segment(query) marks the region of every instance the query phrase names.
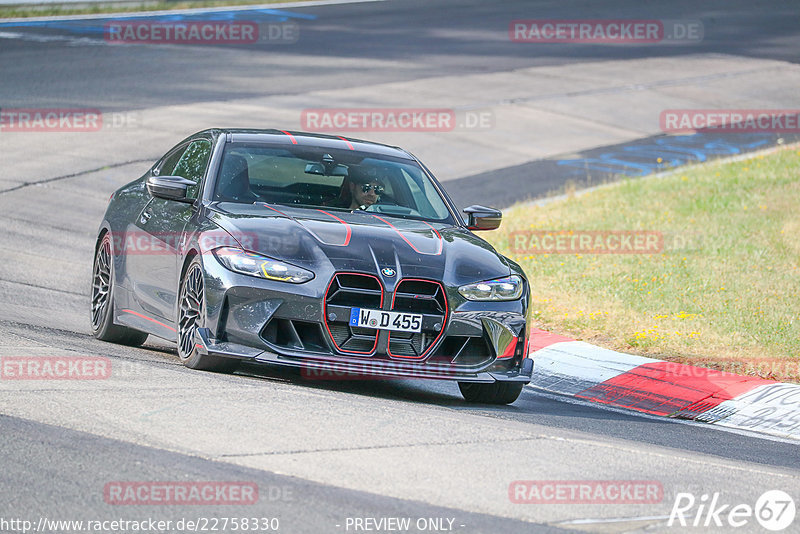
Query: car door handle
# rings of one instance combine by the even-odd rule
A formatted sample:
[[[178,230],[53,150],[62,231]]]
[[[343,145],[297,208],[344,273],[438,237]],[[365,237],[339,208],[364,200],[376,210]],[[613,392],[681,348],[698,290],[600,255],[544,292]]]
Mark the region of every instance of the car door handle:
[[[152,215],[153,214],[148,211],[143,211],[140,217],[140,221],[143,225],[144,224],[148,222]]]

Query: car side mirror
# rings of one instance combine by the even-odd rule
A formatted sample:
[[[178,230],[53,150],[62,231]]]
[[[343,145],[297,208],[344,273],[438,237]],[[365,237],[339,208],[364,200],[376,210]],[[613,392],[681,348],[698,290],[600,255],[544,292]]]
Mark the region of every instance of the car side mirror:
[[[193,203],[194,199],[186,198],[188,186],[197,185],[192,181],[179,176],[152,176],[147,179],[146,186],[150,194],[154,197],[163,199],[189,203]]]
[[[492,230],[496,229],[500,226],[502,218],[502,212],[493,208],[486,207],[478,205],[473,205],[462,210],[468,216],[467,225],[469,230],[477,231],[480,230]]]

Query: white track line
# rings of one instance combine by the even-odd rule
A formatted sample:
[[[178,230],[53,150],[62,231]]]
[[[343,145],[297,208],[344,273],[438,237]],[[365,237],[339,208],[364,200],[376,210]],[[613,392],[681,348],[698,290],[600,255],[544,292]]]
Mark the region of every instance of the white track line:
[[[76,37],[57,35],[47,35],[32,33],[8,32],[0,31],[0,39],[20,40],[32,42],[64,42],[73,45],[83,45],[102,46],[114,44],[101,39],[97,39],[86,37]]]
[[[585,519],[568,520],[556,522],[550,524],[557,525],[579,525],[602,524],[627,522],[646,521],[660,521],[665,519],[669,519],[670,515],[663,515],[661,516],[648,516],[634,517],[612,518],[604,519],[600,518],[594,519],[589,518]]]

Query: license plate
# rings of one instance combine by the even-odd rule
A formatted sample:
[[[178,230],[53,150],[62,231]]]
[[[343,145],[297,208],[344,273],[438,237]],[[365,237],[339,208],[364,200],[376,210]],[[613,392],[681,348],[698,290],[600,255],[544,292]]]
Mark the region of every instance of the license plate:
[[[386,330],[410,332],[421,332],[422,326],[422,314],[397,312],[371,309],[355,308],[351,308],[350,322],[348,323],[352,326]]]

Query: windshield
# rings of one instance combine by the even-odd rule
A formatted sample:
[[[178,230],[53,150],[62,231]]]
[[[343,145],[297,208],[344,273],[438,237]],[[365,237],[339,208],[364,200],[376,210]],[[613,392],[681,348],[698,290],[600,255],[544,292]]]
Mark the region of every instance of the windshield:
[[[261,144],[230,143],[226,145],[214,193],[214,200],[245,203],[258,202],[345,211],[362,210],[399,217],[446,222],[451,222],[451,215],[443,199],[428,176],[414,161],[361,152],[314,147],[279,147]]]

